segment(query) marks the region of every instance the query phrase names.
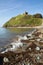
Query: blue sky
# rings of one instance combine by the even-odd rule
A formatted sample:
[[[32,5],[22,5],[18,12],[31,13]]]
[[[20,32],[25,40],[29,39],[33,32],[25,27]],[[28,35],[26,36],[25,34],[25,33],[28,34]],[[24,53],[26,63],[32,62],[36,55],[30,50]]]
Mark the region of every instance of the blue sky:
[[[43,0],[0,0],[0,27],[7,21],[12,17],[17,16],[17,15],[25,12],[26,11],[30,14],[41,13],[43,16]]]

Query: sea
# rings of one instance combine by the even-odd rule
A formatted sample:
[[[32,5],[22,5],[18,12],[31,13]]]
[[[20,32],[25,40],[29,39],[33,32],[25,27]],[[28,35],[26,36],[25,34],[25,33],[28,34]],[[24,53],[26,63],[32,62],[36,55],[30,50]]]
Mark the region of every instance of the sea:
[[[13,39],[19,35],[22,36],[30,33],[35,29],[33,28],[0,28],[0,48],[5,46],[11,43],[12,42],[12,38]]]

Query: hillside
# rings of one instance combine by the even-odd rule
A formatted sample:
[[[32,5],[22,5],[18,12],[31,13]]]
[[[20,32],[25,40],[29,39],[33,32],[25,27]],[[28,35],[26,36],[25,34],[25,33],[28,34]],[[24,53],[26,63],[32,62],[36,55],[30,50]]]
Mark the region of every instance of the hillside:
[[[27,13],[23,13],[25,14],[21,14],[15,17],[13,17],[2,26],[5,27],[23,27],[27,26],[25,27],[34,26],[38,26],[42,24],[42,18],[40,18],[38,14],[37,18],[36,15],[32,16],[34,15],[30,15]]]

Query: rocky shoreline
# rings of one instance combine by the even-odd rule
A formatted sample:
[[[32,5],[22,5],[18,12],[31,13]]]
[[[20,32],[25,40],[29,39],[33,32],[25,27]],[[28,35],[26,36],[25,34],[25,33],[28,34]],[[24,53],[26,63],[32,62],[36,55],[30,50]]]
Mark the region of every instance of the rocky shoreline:
[[[36,30],[32,33],[22,36],[17,37],[17,38],[16,42],[11,43],[7,48],[8,49],[3,50],[5,51],[2,50],[0,53],[0,64],[3,65],[43,65],[43,35],[40,30],[36,29],[34,29]]]

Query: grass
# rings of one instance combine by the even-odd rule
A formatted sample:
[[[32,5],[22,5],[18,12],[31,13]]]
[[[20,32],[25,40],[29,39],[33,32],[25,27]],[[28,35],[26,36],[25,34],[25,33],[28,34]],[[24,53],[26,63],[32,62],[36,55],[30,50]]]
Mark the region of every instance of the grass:
[[[5,27],[17,27],[22,26],[20,27],[25,26],[29,26],[27,27],[32,26],[38,26],[42,24],[42,19],[40,18],[35,18],[31,15],[21,14],[23,15],[19,15],[15,17],[13,17],[7,22],[2,26]]]

